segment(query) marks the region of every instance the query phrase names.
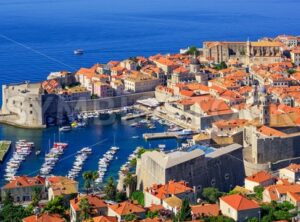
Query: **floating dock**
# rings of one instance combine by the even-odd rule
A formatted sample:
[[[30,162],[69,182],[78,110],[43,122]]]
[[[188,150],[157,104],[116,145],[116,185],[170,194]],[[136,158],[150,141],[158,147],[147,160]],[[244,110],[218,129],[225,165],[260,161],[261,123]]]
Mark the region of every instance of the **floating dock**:
[[[2,162],[3,161],[11,146],[12,141],[11,143],[11,141],[7,141],[1,140],[0,143],[0,162]]]
[[[155,139],[159,139],[174,138],[179,138],[178,132],[164,132],[160,133],[147,133],[143,134],[143,138],[147,140]]]
[[[120,119],[125,120],[129,120],[137,118],[143,117],[149,114],[150,113],[144,112],[143,113],[128,115],[124,116]]]

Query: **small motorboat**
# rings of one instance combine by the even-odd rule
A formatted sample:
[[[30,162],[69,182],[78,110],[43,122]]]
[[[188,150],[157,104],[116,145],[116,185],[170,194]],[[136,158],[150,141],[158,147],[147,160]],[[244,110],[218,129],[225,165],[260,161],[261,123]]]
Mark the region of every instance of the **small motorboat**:
[[[62,132],[66,132],[71,131],[72,127],[71,129],[71,126],[63,126],[59,128],[59,131]]]
[[[75,49],[74,52],[75,55],[83,55],[84,51],[83,49]]]

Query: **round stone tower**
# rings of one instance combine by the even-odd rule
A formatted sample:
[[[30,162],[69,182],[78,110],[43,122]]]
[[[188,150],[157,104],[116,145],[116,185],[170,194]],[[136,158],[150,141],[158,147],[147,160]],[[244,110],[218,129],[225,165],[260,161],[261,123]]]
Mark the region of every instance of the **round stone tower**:
[[[200,63],[196,56],[197,55],[194,55],[190,57],[190,72],[193,73],[199,73],[201,64]]]

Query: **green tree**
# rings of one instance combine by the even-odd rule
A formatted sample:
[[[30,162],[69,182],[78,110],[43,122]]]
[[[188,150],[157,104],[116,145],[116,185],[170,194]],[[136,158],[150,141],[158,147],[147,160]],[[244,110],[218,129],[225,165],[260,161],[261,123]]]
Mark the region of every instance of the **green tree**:
[[[182,202],[182,204],[180,210],[177,215],[177,221],[187,221],[191,220],[192,216],[191,215],[191,208],[188,200],[186,199],[185,198]]]
[[[157,211],[151,212],[153,211],[148,211],[146,215],[146,218],[151,218],[151,219],[155,218],[159,216],[159,212]]]
[[[90,218],[91,216],[92,207],[91,206],[87,198],[82,198],[80,201],[79,206],[80,214],[80,218],[82,221]]]
[[[13,198],[10,193],[7,193],[5,196],[3,201],[2,202],[3,205],[2,206],[0,209],[0,221],[3,222],[10,222],[12,221],[17,222],[21,222],[23,218],[24,218],[31,215],[32,213],[32,212],[29,208],[25,208],[21,205],[14,205],[13,200]]]
[[[124,184],[129,190],[129,196],[132,195],[130,194],[136,190],[137,179],[136,176],[135,177],[132,173],[128,172],[130,173],[127,173],[125,178],[124,179]]]
[[[100,178],[99,177],[99,173],[97,171],[93,171],[92,174],[92,179],[91,179],[92,181],[93,193],[95,189],[95,183],[96,179]]]
[[[123,202],[123,201],[127,200],[127,198],[126,193],[121,191],[122,192],[117,192],[115,201],[119,202]]]
[[[115,182],[113,178],[114,177],[110,177],[107,182],[104,188],[104,192],[106,196],[107,199],[111,200],[115,200],[116,198],[117,190]]]
[[[185,54],[190,55],[194,55],[198,56],[199,54],[199,52],[196,46],[190,46]]]
[[[86,193],[88,194],[90,190],[92,185],[91,183],[93,175],[92,171],[86,171],[83,173],[84,185],[85,190],[86,188]]]
[[[226,63],[223,61],[220,63],[215,65],[214,68],[214,69],[219,70],[226,69],[227,67]]]
[[[210,187],[206,187],[208,188],[204,188],[202,194],[203,198],[207,201],[211,203],[216,203],[218,201],[219,197],[223,196],[222,195],[222,191],[221,193],[217,188]]]
[[[137,201],[139,205],[144,206],[144,193],[141,191],[134,191],[131,195],[131,199]]]
[[[84,187],[86,190],[87,195],[89,193],[92,188],[94,192],[95,186],[95,181],[99,176],[98,172],[96,171],[85,171],[83,174],[84,183]]]
[[[297,71],[294,69],[289,69],[287,70],[288,74],[293,74]]]
[[[43,209],[44,212],[47,212],[51,214],[58,214],[64,216],[65,212],[67,209],[64,202],[63,196],[58,196],[53,199],[49,201]]]
[[[263,194],[264,188],[263,186],[256,186],[255,188],[254,186],[254,191],[256,195],[256,197],[260,200],[264,199],[263,198]]]
[[[136,167],[137,161],[136,157],[135,159],[134,157],[131,161],[130,159],[130,166],[132,167]]]
[[[124,218],[125,221],[132,221],[137,219],[137,216],[134,214],[127,214],[129,215],[125,215]]]
[[[42,196],[42,189],[39,187],[35,187],[33,191],[32,198],[31,206],[32,205],[34,207],[38,206],[39,203],[42,197],[41,194]]]

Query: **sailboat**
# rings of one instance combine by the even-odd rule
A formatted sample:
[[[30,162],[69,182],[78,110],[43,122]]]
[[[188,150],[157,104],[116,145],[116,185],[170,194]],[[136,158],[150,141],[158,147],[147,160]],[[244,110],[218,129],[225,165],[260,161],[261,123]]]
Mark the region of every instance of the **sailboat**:
[[[110,149],[114,151],[115,151],[119,150],[119,147],[115,145],[115,133],[114,136],[114,143],[113,147],[112,145]]]

